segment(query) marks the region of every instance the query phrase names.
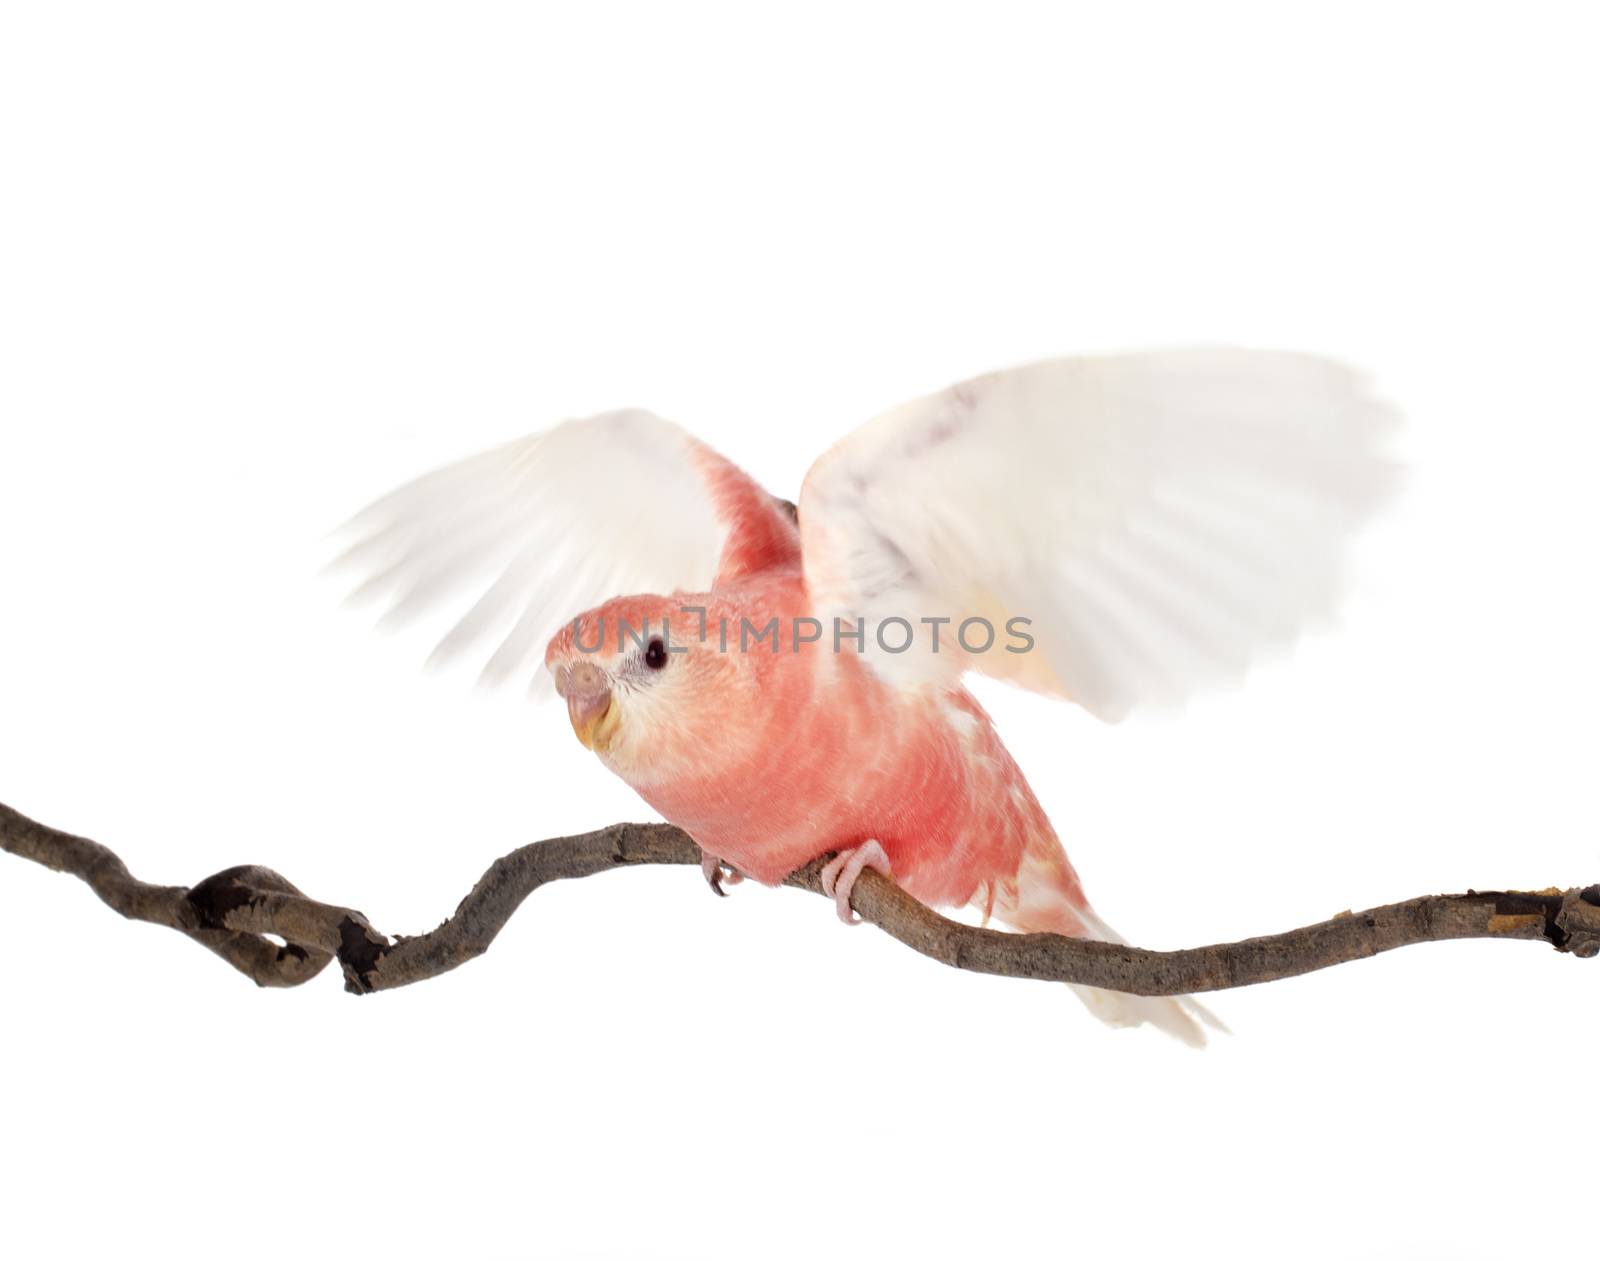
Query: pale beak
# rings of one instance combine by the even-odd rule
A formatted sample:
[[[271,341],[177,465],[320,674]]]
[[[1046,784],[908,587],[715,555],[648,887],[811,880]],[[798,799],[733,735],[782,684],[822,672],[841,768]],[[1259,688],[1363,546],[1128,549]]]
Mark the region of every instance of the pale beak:
[[[609,746],[621,718],[609,687],[609,679],[600,668],[589,662],[558,665],[553,673],[557,693],[566,700],[571,724],[578,739],[587,749],[604,752]]]

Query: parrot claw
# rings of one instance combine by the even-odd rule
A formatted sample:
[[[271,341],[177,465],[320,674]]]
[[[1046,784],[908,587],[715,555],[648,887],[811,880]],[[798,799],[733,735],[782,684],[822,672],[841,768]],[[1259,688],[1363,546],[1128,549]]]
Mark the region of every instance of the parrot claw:
[[[723,863],[721,859],[703,851],[701,866],[702,873],[712,891],[719,897],[728,896],[722,886],[724,879],[730,885],[736,885],[744,879],[743,874]]]
[[[861,922],[852,909],[850,900],[854,884],[863,869],[869,867],[887,877],[893,877],[886,853],[876,839],[870,839],[858,846],[841,851],[824,866],[820,874],[820,881],[824,893],[834,898],[838,915],[845,924],[854,925]]]

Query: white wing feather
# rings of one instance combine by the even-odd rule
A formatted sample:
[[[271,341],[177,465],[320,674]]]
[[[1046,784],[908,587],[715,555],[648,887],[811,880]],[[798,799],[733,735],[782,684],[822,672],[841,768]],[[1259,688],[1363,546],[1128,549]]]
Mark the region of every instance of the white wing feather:
[[[494,643],[480,678],[487,684],[526,679],[534,690],[547,679],[541,664],[547,641],[565,622],[615,595],[709,589],[730,530],[718,515],[704,476],[709,466],[724,463],[680,428],[645,411],[625,410],[572,421],[438,469],[385,496],[358,514],[345,528],[362,536],[333,565],[368,575],[353,597],[385,602],[384,624],[443,610],[459,616],[429,660],[437,663]]]
[[[1355,372],[1326,360],[1286,353],[1207,349],[1046,361],[973,380],[878,416],[822,457],[808,475],[799,503],[804,565],[813,600],[827,614],[865,618],[869,628],[887,617],[983,617],[998,629],[994,648],[972,655],[918,649],[901,657],[872,656],[876,667],[921,677],[967,667],[1075,701],[1101,717],[1116,720],[1136,708],[1171,706],[1209,683],[1231,680],[1335,609],[1347,539],[1396,479],[1378,447],[1394,418]],[[1032,651],[1007,653],[1006,620],[1031,618]]]

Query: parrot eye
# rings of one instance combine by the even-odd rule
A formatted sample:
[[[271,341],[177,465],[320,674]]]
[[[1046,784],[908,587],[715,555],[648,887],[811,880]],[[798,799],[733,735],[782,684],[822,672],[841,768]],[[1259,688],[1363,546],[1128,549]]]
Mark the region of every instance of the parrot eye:
[[[668,654],[663,640],[659,637],[655,637],[650,640],[644,655],[644,662],[651,670],[660,670],[667,664]]]

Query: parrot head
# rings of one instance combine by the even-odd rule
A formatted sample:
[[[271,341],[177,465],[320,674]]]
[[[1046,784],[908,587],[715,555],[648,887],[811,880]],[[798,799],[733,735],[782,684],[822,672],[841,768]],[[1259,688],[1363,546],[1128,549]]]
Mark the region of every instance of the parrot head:
[[[704,764],[719,744],[735,740],[728,720],[748,686],[737,654],[718,651],[715,640],[704,635],[706,597],[645,595],[616,598],[572,620],[549,642],[544,659],[578,740],[624,779],[636,785],[675,774],[680,764]]]

